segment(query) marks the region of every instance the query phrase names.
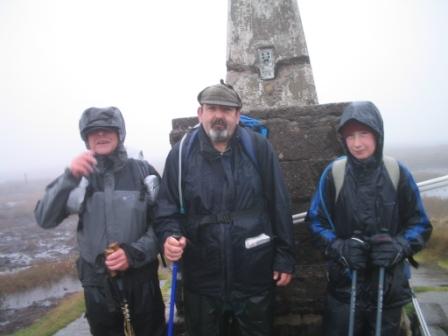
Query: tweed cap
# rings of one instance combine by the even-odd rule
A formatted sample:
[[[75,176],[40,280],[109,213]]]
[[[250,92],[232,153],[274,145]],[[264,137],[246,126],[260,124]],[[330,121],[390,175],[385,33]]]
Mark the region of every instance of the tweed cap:
[[[220,105],[240,108],[242,107],[242,103],[241,99],[238,94],[231,85],[227,84],[221,79],[219,84],[209,86],[202,90],[198,95],[197,99],[200,104]]]

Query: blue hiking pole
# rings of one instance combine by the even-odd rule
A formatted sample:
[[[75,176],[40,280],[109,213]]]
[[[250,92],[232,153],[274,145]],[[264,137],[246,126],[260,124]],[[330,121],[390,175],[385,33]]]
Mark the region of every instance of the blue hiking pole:
[[[167,335],[171,336],[173,335],[174,327],[174,318],[175,300],[176,290],[177,276],[178,264],[177,262],[173,262],[172,267],[172,279],[171,288],[170,299],[169,316],[168,327],[168,331]]]
[[[356,295],[357,275],[357,270],[353,270],[352,273],[351,295],[350,300],[350,305],[349,326],[348,336],[353,336],[354,334],[355,311],[356,309]]]
[[[178,263],[179,262],[175,261],[172,264],[172,277],[171,286],[170,301],[169,316],[168,325],[167,336],[173,336],[174,326],[174,317],[175,303],[176,289],[177,279]],[[182,237],[179,233],[172,235],[172,237],[178,240]]]
[[[375,336],[381,336],[382,315],[383,301],[383,294],[384,290],[383,286],[384,284],[385,268],[380,266],[379,271],[379,278],[378,289],[377,308],[376,321]]]

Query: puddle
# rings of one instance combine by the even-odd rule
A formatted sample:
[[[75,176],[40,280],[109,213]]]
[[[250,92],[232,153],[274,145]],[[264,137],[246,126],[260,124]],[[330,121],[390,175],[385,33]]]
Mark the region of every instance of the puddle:
[[[46,287],[37,287],[31,290],[3,296],[1,302],[1,310],[13,310],[22,309],[34,305],[47,306],[50,299],[61,298],[67,294],[77,292],[82,289],[80,282],[77,278],[70,277],[66,277]]]

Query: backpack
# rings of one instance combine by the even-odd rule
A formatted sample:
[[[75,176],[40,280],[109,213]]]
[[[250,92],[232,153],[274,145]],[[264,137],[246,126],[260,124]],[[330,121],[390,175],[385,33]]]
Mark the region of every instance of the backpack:
[[[324,200],[322,191],[323,181],[331,170],[335,187],[335,195],[334,202],[336,202],[342,188],[345,176],[345,170],[347,159],[346,155],[336,159],[331,164],[327,166],[322,174],[320,179],[318,191],[322,202],[322,207],[332,229],[335,230],[335,227],[327,208]],[[394,187],[395,191],[397,188],[400,176],[400,172],[399,165],[397,160],[391,157],[387,156],[383,156],[383,162]]]
[[[142,159],[144,158],[137,159],[133,159],[134,164],[133,167],[137,172],[138,179],[140,182],[140,200],[143,201],[147,195],[148,201],[150,205],[154,205],[157,198],[160,185],[160,179],[158,176],[151,174],[151,170],[148,162]]]
[[[267,138],[269,133],[268,129],[260,120],[244,115],[240,115],[241,137],[241,143],[244,150],[260,174],[258,159],[257,158],[253,137],[247,129],[250,129],[255,132],[258,133]],[[185,214],[186,212],[184,205],[182,189],[182,165],[183,159],[185,160],[198,133],[199,129],[199,123],[181,138],[179,146],[178,167],[178,192],[180,205],[179,210],[181,214]]]
[[[346,155],[337,159],[333,162],[331,170],[332,170],[333,179],[335,187],[335,202],[338,197],[344,181],[345,175],[345,170],[347,159]],[[400,176],[400,171],[399,166],[397,160],[391,157],[387,156],[383,156],[383,162],[394,187],[395,191],[397,188]]]

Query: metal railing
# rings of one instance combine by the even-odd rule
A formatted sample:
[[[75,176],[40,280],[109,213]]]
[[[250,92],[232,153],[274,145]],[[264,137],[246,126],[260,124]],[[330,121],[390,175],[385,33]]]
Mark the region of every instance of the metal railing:
[[[448,186],[448,175],[446,175],[441,177],[435,178],[417,183],[420,192],[425,192],[431,190]],[[292,217],[293,221],[293,224],[296,224],[303,223],[305,219],[307,212],[303,212],[298,214],[294,214]]]

